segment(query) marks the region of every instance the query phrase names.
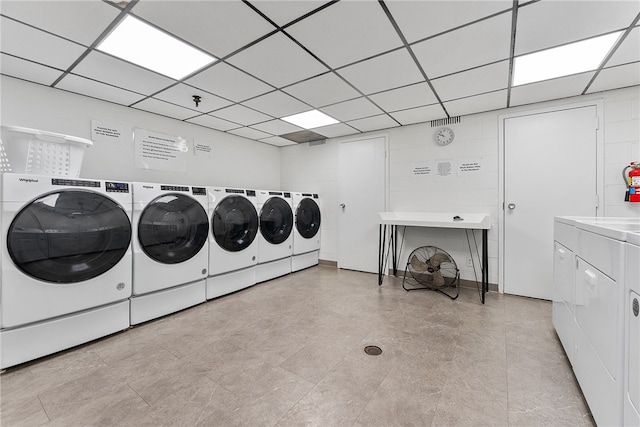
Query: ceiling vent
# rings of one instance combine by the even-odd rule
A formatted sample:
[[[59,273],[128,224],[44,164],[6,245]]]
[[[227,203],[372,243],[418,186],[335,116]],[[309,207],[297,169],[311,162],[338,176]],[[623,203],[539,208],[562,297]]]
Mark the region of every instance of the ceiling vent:
[[[461,122],[461,117],[459,116],[453,116],[455,117],[451,117],[444,119],[433,120],[429,123],[431,123],[431,127],[435,127],[442,126],[459,123]]]
[[[298,131],[281,135],[278,135],[281,137],[297,143],[302,143],[313,142],[327,139],[326,136],[319,134],[309,130],[301,130],[303,131]]]

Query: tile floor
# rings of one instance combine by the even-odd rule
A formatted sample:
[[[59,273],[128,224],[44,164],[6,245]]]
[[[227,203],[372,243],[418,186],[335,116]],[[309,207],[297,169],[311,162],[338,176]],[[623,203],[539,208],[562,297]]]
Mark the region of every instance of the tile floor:
[[[492,426],[590,425],[594,424],[551,323],[550,302],[490,293],[483,307],[476,289],[463,289],[460,298],[454,302],[433,291],[405,292],[399,279],[387,278],[380,288],[375,275],[319,266],[273,280],[59,354],[7,370],[0,378],[2,407],[0,422],[1,426],[112,426],[202,425],[207,426],[418,426],[465,425]],[[383,355],[369,357],[363,350],[366,345],[380,345]]]

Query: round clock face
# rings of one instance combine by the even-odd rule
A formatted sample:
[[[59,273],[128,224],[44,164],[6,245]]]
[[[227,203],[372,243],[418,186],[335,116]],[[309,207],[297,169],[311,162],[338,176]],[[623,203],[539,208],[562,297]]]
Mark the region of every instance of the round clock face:
[[[435,142],[440,145],[446,145],[452,142],[454,138],[455,135],[452,129],[445,127],[440,129],[435,133]]]

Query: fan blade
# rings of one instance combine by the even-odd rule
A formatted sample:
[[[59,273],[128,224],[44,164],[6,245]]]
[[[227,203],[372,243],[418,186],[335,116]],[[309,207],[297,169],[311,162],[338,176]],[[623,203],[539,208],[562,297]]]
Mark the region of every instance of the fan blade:
[[[414,255],[410,260],[410,264],[413,269],[414,270],[418,272],[426,272],[427,270],[427,263],[418,259],[418,257]]]
[[[430,266],[435,269],[439,269],[441,263],[445,262],[449,262],[450,259],[448,255],[444,253],[437,253],[430,258],[429,258],[428,262],[429,266]]]
[[[445,279],[442,274],[438,271],[437,271],[433,273],[433,282],[434,286],[439,287],[444,287],[445,285]]]

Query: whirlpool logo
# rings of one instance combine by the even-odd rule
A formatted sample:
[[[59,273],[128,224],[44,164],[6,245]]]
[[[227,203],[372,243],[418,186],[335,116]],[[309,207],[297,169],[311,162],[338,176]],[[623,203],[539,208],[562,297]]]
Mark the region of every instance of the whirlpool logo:
[[[32,183],[36,183],[40,181],[38,179],[26,178],[19,178],[19,181],[21,182]]]

